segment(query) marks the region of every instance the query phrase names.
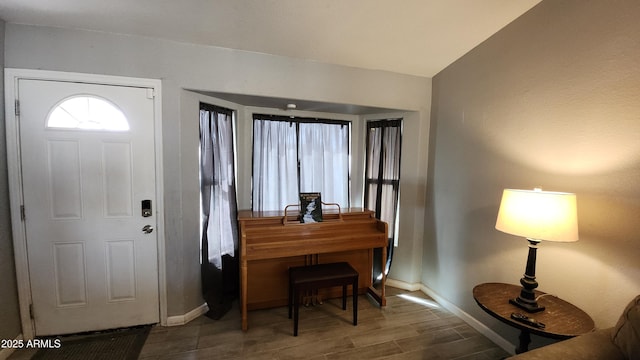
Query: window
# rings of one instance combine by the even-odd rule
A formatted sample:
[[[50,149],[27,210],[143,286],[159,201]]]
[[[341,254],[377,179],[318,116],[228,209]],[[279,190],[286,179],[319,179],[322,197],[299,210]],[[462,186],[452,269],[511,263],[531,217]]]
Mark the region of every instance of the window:
[[[239,265],[236,191],[235,187],[234,119],[234,114],[232,110],[203,103],[200,103],[200,183],[201,215],[201,276],[203,296],[208,306],[207,316],[217,320],[230,309],[232,301],[237,296],[239,287]]]
[[[203,252],[201,260],[204,264],[206,259],[220,269],[222,255],[234,255],[237,248],[237,239],[236,218],[237,206],[235,184],[235,158],[233,130],[233,111],[205,103],[200,103],[200,149],[199,153],[200,163],[201,215],[202,213],[201,234]]]
[[[256,114],[254,118],[253,145],[253,211],[283,210],[287,205],[299,204],[299,192],[320,192],[324,202],[339,204],[343,208],[349,207],[350,137],[350,122],[345,121],[282,117]]]
[[[124,131],[129,131],[129,124],[125,116],[119,108],[109,101],[99,97],[88,95],[70,97],[63,101],[52,110],[48,117],[47,124],[48,128],[76,129],[89,130]]]
[[[375,211],[376,218],[389,223],[389,244],[387,254],[385,273],[388,273],[393,255],[393,249],[397,244],[397,231],[399,199],[400,171],[400,166],[402,131],[402,119],[389,119],[385,120],[371,121],[367,123],[367,131],[366,148],[367,146],[365,177],[365,207]],[[381,254],[380,248],[374,252],[374,279],[378,279],[382,271],[379,267]]]

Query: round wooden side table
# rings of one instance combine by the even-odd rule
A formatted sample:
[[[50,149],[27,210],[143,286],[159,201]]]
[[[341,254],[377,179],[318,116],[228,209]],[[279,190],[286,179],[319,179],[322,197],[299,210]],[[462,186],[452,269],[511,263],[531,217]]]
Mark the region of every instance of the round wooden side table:
[[[486,312],[504,323],[520,330],[519,343],[515,353],[526,352],[531,341],[530,333],[544,337],[556,339],[566,339],[590,332],[594,330],[594,323],[590,316],[576,306],[553,295],[538,291],[534,291],[538,300],[538,304],[546,308],[542,312],[528,313],[524,310],[510,303],[509,299],[517,298],[522,287],[516,285],[501,283],[484,283],[474,287],[473,296],[479,306]],[[538,328],[515,320],[511,317],[511,313],[519,313],[546,325],[544,328]]]

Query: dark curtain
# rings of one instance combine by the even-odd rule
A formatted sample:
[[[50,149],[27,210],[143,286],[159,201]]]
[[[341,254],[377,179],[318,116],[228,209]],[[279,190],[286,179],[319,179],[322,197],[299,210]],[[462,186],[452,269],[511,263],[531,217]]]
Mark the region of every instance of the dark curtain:
[[[201,275],[203,296],[209,309],[207,316],[214,319],[220,319],[230,308],[239,291],[239,263],[237,219],[237,207],[235,181],[232,110],[201,103],[200,108],[200,177],[201,199]]]
[[[392,262],[396,231],[399,195],[401,142],[402,130],[402,119],[390,119],[386,120],[371,121],[367,123],[367,148],[365,178],[365,208],[375,211],[375,217],[388,223],[389,235],[389,241],[387,252],[386,266],[382,270],[382,249],[374,249],[373,283],[377,283],[381,280],[383,270],[385,275],[388,274]]]

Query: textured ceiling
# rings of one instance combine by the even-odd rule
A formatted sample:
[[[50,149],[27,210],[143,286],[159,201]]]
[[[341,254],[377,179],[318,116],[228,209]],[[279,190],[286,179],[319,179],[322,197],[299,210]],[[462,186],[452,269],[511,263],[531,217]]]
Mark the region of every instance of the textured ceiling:
[[[13,23],[83,29],[145,36],[189,43],[209,45],[317,61],[327,63],[413,75],[431,77],[538,3],[540,0],[254,0],[0,0],[0,19]]]

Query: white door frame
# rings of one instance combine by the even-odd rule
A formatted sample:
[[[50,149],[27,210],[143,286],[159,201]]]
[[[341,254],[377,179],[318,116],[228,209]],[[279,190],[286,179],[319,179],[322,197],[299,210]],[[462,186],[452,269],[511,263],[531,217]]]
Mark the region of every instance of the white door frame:
[[[110,85],[143,87],[152,88],[155,96],[154,103],[154,135],[155,147],[157,232],[158,266],[158,280],[160,319],[162,326],[167,324],[166,262],[165,257],[163,186],[161,95],[161,81],[156,79],[135,78],[78,73],[38,70],[5,68],[5,117],[10,207],[13,237],[13,241],[21,323],[23,339],[33,339],[35,334],[35,327],[30,315],[30,305],[32,301],[27,252],[27,245],[25,233],[25,224],[22,220],[22,213],[23,197],[19,126],[16,102],[18,93],[18,79],[68,81]]]

